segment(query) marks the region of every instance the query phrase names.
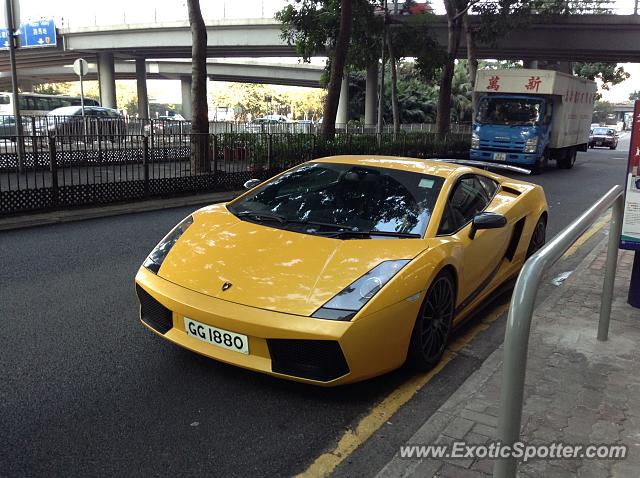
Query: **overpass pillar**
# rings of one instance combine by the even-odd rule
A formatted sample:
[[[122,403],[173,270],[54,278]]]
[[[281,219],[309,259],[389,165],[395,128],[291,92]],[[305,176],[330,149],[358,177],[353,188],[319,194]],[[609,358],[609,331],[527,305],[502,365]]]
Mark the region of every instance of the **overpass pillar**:
[[[375,126],[377,119],[377,101],[378,79],[378,63],[372,65],[367,69],[365,99],[365,126]]]
[[[184,76],[180,78],[181,84],[182,108],[182,115],[185,119],[190,120],[192,119],[192,96],[191,92],[192,84],[192,76]]]
[[[107,52],[102,52],[97,54],[98,60],[98,67],[99,85],[101,105],[105,107],[113,108],[117,108],[117,104],[115,78],[115,70],[113,53]]]
[[[149,107],[147,87],[146,76],[146,63],[145,58],[136,58],[135,62],[136,68],[137,96],[138,113],[140,118],[145,119],[149,119]]]
[[[20,79],[19,82],[20,91],[23,92],[32,92],[33,90],[34,85],[34,81],[30,79]]]
[[[533,69],[538,69],[539,67],[539,61],[537,60],[527,60],[523,62],[524,64],[524,68]]]
[[[336,125],[345,125],[348,121],[349,98],[348,95],[348,86],[349,82],[348,75],[345,71],[342,81],[339,100],[337,113],[336,120]]]

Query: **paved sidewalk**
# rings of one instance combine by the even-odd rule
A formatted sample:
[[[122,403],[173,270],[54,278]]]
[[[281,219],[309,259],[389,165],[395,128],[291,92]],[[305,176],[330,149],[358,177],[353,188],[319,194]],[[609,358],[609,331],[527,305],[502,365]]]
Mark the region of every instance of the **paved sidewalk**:
[[[100,206],[71,209],[4,217],[0,216],[0,231],[77,221],[96,218],[143,212],[187,206],[197,206],[229,201],[245,191],[231,191],[225,192],[207,193],[145,200],[111,204]]]
[[[522,441],[532,444],[548,444],[554,440],[568,444],[623,444],[628,446],[628,457],[623,460],[568,459],[560,460],[534,460],[519,464],[519,476],[535,478],[571,477],[576,476],[583,478],[613,477],[630,478],[640,476],[640,311],[626,304],[633,252],[620,250],[609,338],[608,342],[597,342],[596,336],[606,252],[604,239],[585,259],[573,274],[536,309],[532,324],[525,389]],[[501,345],[485,362],[411,438],[407,444],[432,444],[462,441],[472,444],[486,443],[495,439],[499,404],[503,350]],[[403,459],[397,455],[379,472],[378,477],[491,477],[494,462],[490,459]]]

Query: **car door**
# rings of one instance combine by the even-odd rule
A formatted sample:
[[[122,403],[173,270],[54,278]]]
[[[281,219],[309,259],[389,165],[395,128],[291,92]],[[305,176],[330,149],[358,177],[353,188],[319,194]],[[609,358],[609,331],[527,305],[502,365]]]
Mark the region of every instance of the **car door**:
[[[496,274],[504,257],[509,238],[509,225],[503,228],[479,230],[473,239],[469,238],[473,217],[482,212],[491,212],[493,199],[498,190],[499,185],[489,177],[472,174],[461,176],[453,187],[447,201],[438,233],[439,236],[449,236],[458,243],[461,256],[461,268],[458,272],[458,307],[463,308],[482,292]]]

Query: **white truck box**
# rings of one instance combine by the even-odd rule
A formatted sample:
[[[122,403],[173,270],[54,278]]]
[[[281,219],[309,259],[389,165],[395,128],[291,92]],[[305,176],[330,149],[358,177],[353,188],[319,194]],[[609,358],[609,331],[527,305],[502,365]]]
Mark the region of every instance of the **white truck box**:
[[[527,69],[500,69],[498,70],[479,70],[476,77],[475,94],[479,96],[490,94],[506,94],[541,95],[552,98],[553,102],[553,121],[549,147],[554,148],[562,148],[579,145],[588,144],[594,104],[596,98],[597,86],[595,82],[579,77],[551,70]]]

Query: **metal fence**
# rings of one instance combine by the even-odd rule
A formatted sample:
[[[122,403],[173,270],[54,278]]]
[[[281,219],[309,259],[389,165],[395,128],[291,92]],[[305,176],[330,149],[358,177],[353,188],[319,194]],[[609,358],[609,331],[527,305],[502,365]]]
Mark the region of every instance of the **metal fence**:
[[[520,435],[528,344],[532,317],[538,288],[544,274],[587,230],[608,209],[613,208],[610,230],[597,336],[598,341],[607,341],[619,240],[622,228],[623,206],[623,188],[615,185],[611,190],[556,236],[544,247],[528,259],[518,276],[511,300],[505,333],[503,367],[503,376],[501,388],[497,436],[498,441],[505,445],[511,446],[518,441]],[[517,459],[512,457],[496,459],[493,477],[498,478],[511,478],[516,476],[517,468]]]
[[[103,135],[111,133],[137,135],[167,135],[192,133],[192,123],[186,120],[158,119],[142,119],[131,116],[106,118],[102,117],[73,115],[69,116],[58,115],[54,116],[22,116],[24,134],[29,136],[70,135]],[[209,121],[209,134],[228,133],[296,133],[319,134],[322,124],[309,121],[277,122],[255,122]],[[363,125],[356,122],[335,124],[338,132],[368,134],[377,132],[375,125]],[[0,115],[0,138],[10,138],[16,136],[15,122],[12,115]],[[432,133],[436,132],[436,125],[432,123],[412,123],[401,125],[401,131]],[[451,133],[471,133],[471,124],[453,124],[450,128]],[[393,133],[393,125],[383,125],[383,133]]]
[[[429,133],[375,134],[339,133],[333,141],[326,141],[313,134],[267,133],[173,134],[120,134],[111,131],[106,134],[87,135],[83,134],[52,136],[27,135],[15,140],[0,139],[0,215],[136,200],[152,197],[199,192],[229,191],[240,189],[245,181],[251,178],[265,179],[292,166],[314,158],[338,154],[386,154],[419,157],[464,157],[469,147],[469,135],[452,134],[444,136]],[[198,163],[203,167],[196,169],[196,159],[206,157]]]

